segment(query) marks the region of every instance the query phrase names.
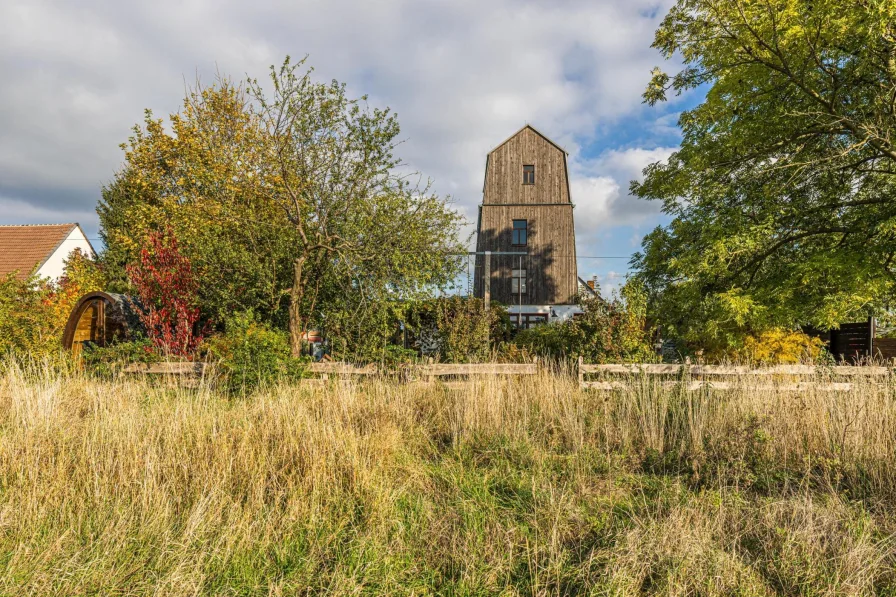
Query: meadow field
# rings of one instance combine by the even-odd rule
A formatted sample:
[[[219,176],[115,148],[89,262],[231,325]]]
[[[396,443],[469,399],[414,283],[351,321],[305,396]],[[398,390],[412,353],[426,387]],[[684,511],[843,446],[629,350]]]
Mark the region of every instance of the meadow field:
[[[136,378],[107,382],[47,367],[8,363],[0,374],[0,595],[430,595],[896,595],[896,379],[843,392],[783,393],[749,386],[731,392],[687,392],[636,377],[627,388],[612,392],[583,392],[573,376],[558,372],[511,380],[494,377],[471,381],[458,388],[381,380],[321,386],[280,384],[243,397],[226,396],[204,381],[195,389]]]

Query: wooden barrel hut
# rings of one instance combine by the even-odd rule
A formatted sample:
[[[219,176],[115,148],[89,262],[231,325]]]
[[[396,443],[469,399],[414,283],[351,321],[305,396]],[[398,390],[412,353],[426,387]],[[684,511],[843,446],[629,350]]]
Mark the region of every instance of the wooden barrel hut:
[[[78,301],[69,317],[63,333],[62,343],[64,348],[71,350],[74,356],[78,356],[84,345],[89,343],[102,347],[116,341],[127,340],[133,337],[133,332],[142,327],[136,312],[134,298],[123,295],[98,291],[87,294]]]

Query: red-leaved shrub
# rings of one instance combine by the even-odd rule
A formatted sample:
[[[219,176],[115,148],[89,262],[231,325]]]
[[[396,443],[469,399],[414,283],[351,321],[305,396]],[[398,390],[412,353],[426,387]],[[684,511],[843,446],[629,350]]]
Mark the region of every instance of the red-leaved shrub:
[[[149,338],[161,352],[176,356],[192,356],[204,336],[204,330],[199,327],[200,314],[199,301],[199,280],[188,257],[181,253],[175,236],[170,228],[162,232],[153,232],[148,239],[148,246],[141,250],[138,262],[127,266],[127,273],[135,288],[140,303],[136,310]]]

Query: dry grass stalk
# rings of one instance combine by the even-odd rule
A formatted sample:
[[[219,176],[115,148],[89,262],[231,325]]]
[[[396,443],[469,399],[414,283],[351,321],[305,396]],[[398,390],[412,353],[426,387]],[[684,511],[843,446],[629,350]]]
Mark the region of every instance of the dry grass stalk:
[[[575,377],[560,371],[517,379],[484,376],[452,389],[439,384],[401,384],[382,379],[317,386],[274,385],[245,398],[227,398],[206,382],[193,389],[141,380],[98,381],[77,373],[11,363],[0,373],[0,593],[5,594],[340,594],[495,594],[868,595],[893,591],[896,427],[896,383],[860,384],[849,393],[754,391],[748,382],[731,393],[684,392],[641,377],[614,393],[582,392]]]

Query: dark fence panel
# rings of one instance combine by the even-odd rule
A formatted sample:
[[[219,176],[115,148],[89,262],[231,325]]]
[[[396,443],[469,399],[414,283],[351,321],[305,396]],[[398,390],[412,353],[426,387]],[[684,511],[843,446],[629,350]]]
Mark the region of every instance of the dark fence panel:
[[[837,361],[843,361],[851,363],[855,363],[872,355],[877,356],[874,346],[879,340],[874,338],[875,328],[874,318],[870,318],[865,322],[853,322],[840,324],[839,329],[823,333],[812,330],[806,330],[809,334],[822,339],[826,344],[829,351]]]
[[[892,359],[896,358],[896,338],[875,338],[873,341],[873,353],[875,358]]]

